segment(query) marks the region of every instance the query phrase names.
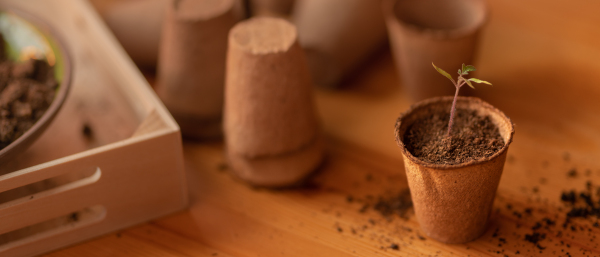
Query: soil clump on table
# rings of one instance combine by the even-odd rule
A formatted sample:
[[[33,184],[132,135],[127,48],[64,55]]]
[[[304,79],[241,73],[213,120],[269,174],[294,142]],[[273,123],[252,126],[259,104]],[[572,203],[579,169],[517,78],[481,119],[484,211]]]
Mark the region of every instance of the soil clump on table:
[[[54,98],[56,89],[58,84],[54,77],[54,69],[50,67],[46,61],[32,59],[22,62],[14,62],[6,58],[6,54],[0,49],[0,148],[3,149],[22,135],[44,114],[50,105]],[[0,40],[0,48],[4,50],[4,42]]]
[[[456,109],[452,131],[450,137],[446,136],[448,128],[448,123],[450,115],[449,107],[448,110],[441,110],[434,112],[431,116],[418,120],[408,128],[403,137],[403,141],[408,151],[417,158],[423,161],[434,164],[443,164],[454,165],[473,161],[491,156],[498,151],[504,146],[504,142],[500,134],[498,129],[489,116],[478,116],[476,111],[464,109]]]

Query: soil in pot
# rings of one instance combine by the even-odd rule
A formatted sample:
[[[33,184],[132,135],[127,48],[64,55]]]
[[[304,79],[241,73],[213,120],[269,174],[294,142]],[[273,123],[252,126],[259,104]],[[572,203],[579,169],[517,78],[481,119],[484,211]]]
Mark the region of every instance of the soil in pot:
[[[54,98],[55,92],[58,84],[54,77],[54,69],[45,61],[32,59],[22,62],[14,62],[8,59],[3,51],[4,47],[4,42],[0,37],[0,149],[4,148],[21,136],[43,115],[50,105]]]
[[[403,140],[408,151],[417,158],[429,163],[436,164],[444,164],[451,165],[469,162],[491,156],[498,151],[505,145],[498,129],[489,116],[479,116],[475,110],[457,109],[455,114],[453,130],[449,138],[447,137],[448,123],[450,115],[450,111],[447,107],[440,107],[433,110],[431,115],[425,118],[415,121],[406,132]]]

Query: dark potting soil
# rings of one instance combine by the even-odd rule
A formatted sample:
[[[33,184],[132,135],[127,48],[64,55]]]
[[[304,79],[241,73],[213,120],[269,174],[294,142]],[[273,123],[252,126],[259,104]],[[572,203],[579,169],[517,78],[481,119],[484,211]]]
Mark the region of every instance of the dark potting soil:
[[[43,115],[50,105],[54,98],[55,90],[58,85],[54,77],[53,68],[48,65],[45,61],[30,59],[26,61],[17,63],[7,59],[4,54],[0,54],[0,149],[4,148],[22,135]],[[4,42],[0,42],[0,49],[4,49]]]
[[[504,142],[500,134],[498,129],[488,116],[478,116],[476,111],[464,109],[457,109],[455,114],[454,123],[450,137],[446,137],[450,112],[449,107],[448,110],[440,110],[427,118],[418,120],[408,128],[404,135],[403,141],[408,151],[417,158],[428,163],[453,165],[472,161],[487,157],[492,155],[498,151],[504,146]]]

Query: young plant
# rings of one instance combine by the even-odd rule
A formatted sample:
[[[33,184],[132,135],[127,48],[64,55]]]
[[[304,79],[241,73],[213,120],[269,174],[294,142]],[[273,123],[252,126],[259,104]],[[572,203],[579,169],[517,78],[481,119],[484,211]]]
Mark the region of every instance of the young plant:
[[[456,90],[451,109],[450,117],[448,127],[448,131],[446,136],[449,137],[452,128],[456,105],[457,98],[460,88],[466,84],[472,88],[475,89],[471,82],[489,84],[487,85],[492,85],[491,83],[479,79],[473,78],[466,79],[462,76],[467,75],[470,72],[476,70],[474,66],[462,64],[462,69],[459,69],[458,72],[459,75],[456,81],[452,78],[450,74],[439,68],[432,63],[433,67],[441,74],[451,80],[456,88]]]

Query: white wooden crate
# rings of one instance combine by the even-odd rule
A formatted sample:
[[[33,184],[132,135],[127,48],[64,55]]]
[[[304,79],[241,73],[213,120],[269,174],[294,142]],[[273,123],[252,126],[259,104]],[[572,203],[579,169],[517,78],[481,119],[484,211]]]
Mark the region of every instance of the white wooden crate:
[[[40,18],[60,33],[70,51],[73,67],[73,75],[71,92],[60,112],[46,131],[26,152],[0,167],[0,197],[0,256],[28,256],[46,252],[177,211],[184,209],[188,201],[179,128],[140,73],[88,3],[80,0],[11,0],[5,2]],[[82,133],[83,127],[89,127],[88,133]]]

